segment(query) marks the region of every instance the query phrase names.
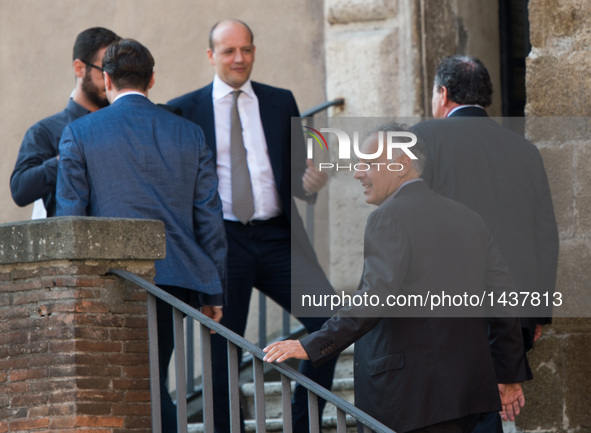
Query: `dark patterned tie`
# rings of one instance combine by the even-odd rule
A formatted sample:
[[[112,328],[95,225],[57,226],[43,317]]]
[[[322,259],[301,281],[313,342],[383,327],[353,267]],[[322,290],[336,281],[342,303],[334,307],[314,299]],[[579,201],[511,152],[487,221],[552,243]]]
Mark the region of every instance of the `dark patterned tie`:
[[[231,112],[231,135],[230,139],[231,173],[232,199],[232,210],[235,216],[245,225],[252,217],[254,213],[254,201],[251,181],[249,169],[247,163],[247,153],[243,142],[242,129],[238,109],[238,99],[242,91],[238,90],[232,92],[233,96],[233,100]]]

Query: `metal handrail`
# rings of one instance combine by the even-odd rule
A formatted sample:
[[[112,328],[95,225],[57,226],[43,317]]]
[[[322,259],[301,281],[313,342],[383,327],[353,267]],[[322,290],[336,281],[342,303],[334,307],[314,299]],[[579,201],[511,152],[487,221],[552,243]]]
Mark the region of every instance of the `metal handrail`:
[[[318,113],[328,109],[333,106],[339,106],[344,105],[346,99],[342,98],[338,98],[331,101],[326,101],[302,113],[301,112],[301,117],[305,118],[306,117],[311,117]]]
[[[163,300],[173,308],[173,317],[175,328],[176,378],[180,388],[184,388],[185,364],[182,319],[182,313],[203,325],[201,329],[202,360],[204,371],[209,370],[208,374],[203,374],[204,416],[204,428],[206,433],[213,432],[212,384],[211,379],[211,347],[209,330],[214,331],[228,341],[230,357],[236,360],[237,355],[236,346],[252,354],[255,373],[255,387],[258,397],[255,401],[257,417],[257,431],[265,431],[264,407],[263,388],[264,379],[262,371],[264,353],[262,349],[161,289],[128,271],[112,269],[109,272],[148,291],[148,326],[150,342],[150,381],[152,413],[152,432],[161,433],[160,406],[156,320],[156,298]],[[318,412],[317,397],[322,398],[337,407],[337,432],[344,432],[346,428],[345,421],[346,413],[370,430],[380,433],[395,433],[394,431],[348,402],[322,387],[289,366],[284,364],[273,363],[269,365],[281,374],[283,389],[289,395],[283,395],[285,409],[288,419],[291,415],[290,410],[285,402],[291,400],[291,391],[288,379],[295,381],[308,390],[310,415]],[[187,425],[179,420],[186,419],[187,410],[186,399],[177,398],[177,411],[179,422],[179,432],[187,432]],[[237,404],[237,372],[230,368],[230,398],[231,404]],[[318,416],[310,416],[310,429],[318,431]],[[291,425],[291,421],[283,419],[287,430]],[[240,420],[236,415],[232,422],[233,426]],[[232,411],[233,415],[238,413],[237,409]]]

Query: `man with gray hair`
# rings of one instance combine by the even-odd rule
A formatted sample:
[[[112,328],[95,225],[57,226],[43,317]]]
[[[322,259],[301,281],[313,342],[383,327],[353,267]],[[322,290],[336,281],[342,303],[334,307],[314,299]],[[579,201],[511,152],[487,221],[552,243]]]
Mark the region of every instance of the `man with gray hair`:
[[[366,298],[377,296],[382,301],[376,304],[345,307],[325,323],[322,329],[302,339],[274,343],[265,348],[265,360],[282,362],[290,358],[310,359],[315,366],[327,361],[355,342],[355,402],[358,407],[397,432],[430,433],[469,433],[483,413],[502,410],[505,418],[514,419],[525,402],[519,382],[529,379],[518,318],[448,317],[404,311],[405,307],[382,307],[387,297],[464,287],[481,293],[485,290],[513,290],[513,282],[482,219],[464,206],[433,193],[420,177],[425,158],[419,141],[411,149],[416,161],[400,149],[395,149],[389,160],[384,152],[375,159],[359,161],[368,166],[354,174],[364,188],[365,201],[378,207],[368,218],[365,233],[363,274],[356,295]],[[400,125],[388,124],[371,133],[362,146],[362,152],[367,155],[379,153],[379,138],[387,131],[405,130]],[[489,327],[494,338],[492,357],[488,341]],[[397,164],[398,172],[383,168],[390,164]]]
[[[423,179],[435,192],[464,204],[481,216],[489,228],[514,280],[518,292],[553,294],[555,287],[559,244],[557,228],[548,180],[540,153],[536,147],[522,136],[503,127],[488,117],[485,109],[491,105],[493,88],[487,69],[478,58],[457,55],[442,59],[437,66],[434,82],[432,104],[433,115],[436,119],[418,124],[411,130],[424,140],[428,156]],[[528,317],[521,317],[525,351],[529,350],[541,335],[543,326],[551,322],[551,311],[541,309]],[[501,423],[494,414],[489,421],[490,427],[479,431],[502,432]]]

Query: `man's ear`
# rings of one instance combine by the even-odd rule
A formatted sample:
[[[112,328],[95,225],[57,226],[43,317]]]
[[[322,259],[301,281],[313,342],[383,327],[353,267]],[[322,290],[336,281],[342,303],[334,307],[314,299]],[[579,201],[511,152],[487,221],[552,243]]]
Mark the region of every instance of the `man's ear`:
[[[81,60],[78,59],[74,60],[73,65],[76,77],[79,78],[83,78],[85,73],[85,65]]]
[[[107,91],[111,91],[113,88],[113,83],[110,75],[106,72],[103,73],[104,77],[105,87]]]
[[[153,72],[149,83],[148,86],[147,90],[149,90],[154,86],[155,82],[155,72]]]
[[[448,96],[448,89],[444,86],[440,86],[442,87],[438,90],[441,94],[441,99],[442,105],[446,105],[449,101]]]
[[[207,51],[206,51],[209,62],[212,66],[215,66],[215,60],[213,57],[214,53],[212,49],[208,48]]]

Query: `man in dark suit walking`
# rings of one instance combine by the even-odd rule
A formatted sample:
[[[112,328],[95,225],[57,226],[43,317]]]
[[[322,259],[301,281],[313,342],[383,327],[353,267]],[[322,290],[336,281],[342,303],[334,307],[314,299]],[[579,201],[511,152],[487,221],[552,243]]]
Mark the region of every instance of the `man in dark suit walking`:
[[[75,88],[64,110],[38,122],[31,127],[24,136],[10,181],[11,194],[16,204],[23,207],[36,201],[33,218],[40,218],[35,214],[39,207],[47,217],[55,216],[55,194],[59,154],[58,146],[64,127],[71,122],[87,114],[108,106],[102,71],[102,59],[107,47],[121,38],[113,32],[101,27],[95,27],[84,30],[77,36],[73,50],[73,67],[76,78]],[[43,207],[37,201],[43,199]]]
[[[148,91],[154,83],[153,67],[154,61],[149,51],[136,41],[125,39],[107,48],[103,61],[107,94],[111,105],[107,108],[84,117],[67,126],[61,140],[57,187],[57,215],[87,215],[91,216],[158,219],[164,222],[166,233],[166,259],[156,262],[155,284],[219,322],[221,318],[226,276],[226,242],[214,164],[200,127],[155,105],[147,99]],[[173,349],[172,309],[159,299],[157,312],[163,432],[176,431],[177,425],[175,409],[165,386],[168,368]]]
[[[292,281],[306,285],[306,289],[319,294],[334,293],[319,265],[296,209],[292,194],[306,200],[313,200],[316,192],[325,185],[327,178],[310,164],[306,167],[304,143],[301,134],[292,141],[291,118],[300,116],[297,105],[290,91],[250,81],[255,51],[252,31],[244,22],[235,20],[218,22],[211,30],[207,55],[216,72],[213,83],[173,100],[168,104],[181,108],[183,116],[201,126],[216,161],[220,192],[228,241],[228,297],[222,324],[239,334],[244,335],[251,294],[253,286],[270,297],[285,309],[291,312]],[[230,431],[230,415],[228,405],[227,350],[225,340],[213,337],[215,427],[219,433]],[[295,431],[308,431],[307,391],[299,385],[295,390],[293,412]],[[302,362],[299,370],[326,388],[331,387],[335,361],[315,370],[309,362]],[[319,329],[326,318],[309,317],[299,319],[310,333]]]
[[[266,360],[282,362],[291,357],[311,360],[315,365],[326,362],[355,341],[355,401],[357,406],[397,432],[430,433],[469,433],[482,413],[503,410],[505,417],[513,419],[525,402],[519,383],[529,378],[518,318],[463,317],[467,311],[458,310],[449,317],[441,317],[423,309],[407,314],[404,307],[386,307],[388,297],[425,294],[457,289],[473,292],[514,290],[512,280],[482,219],[464,206],[436,194],[419,178],[424,162],[424,153],[417,144],[411,150],[418,159],[414,161],[400,149],[395,149],[390,161],[384,153],[375,160],[359,160],[368,164],[368,170],[355,172],[355,178],[362,183],[366,202],[379,207],[368,217],[364,241],[364,270],[357,295],[378,296],[380,301],[369,305],[344,307],[318,331],[299,341],[289,340],[272,344],[265,348]],[[362,152],[367,155],[377,152],[379,132],[375,132],[362,144]],[[398,131],[401,127],[392,124],[381,127],[379,131]],[[404,168],[395,172],[384,169],[390,163],[399,164]],[[487,323],[491,330],[493,350],[488,347]]]
[[[537,148],[523,137],[504,128],[488,117],[485,110],[492,102],[492,86],[488,71],[478,59],[465,56],[451,56],[441,60],[437,66],[433,89],[432,110],[436,119],[418,124],[412,130],[422,137],[428,152],[427,164],[422,176],[426,184],[439,194],[462,203],[479,214],[490,229],[519,292],[553,293],[555,288],[559,244],[558,233],[548,181],[541,156]],[[529,350],[542,333],[543,325],[552,322],[547,309],[545,314],[535,314],[521,319],[525,351]],[[493,416],[490,429],[481,431],[502,432],[498,417]]]

